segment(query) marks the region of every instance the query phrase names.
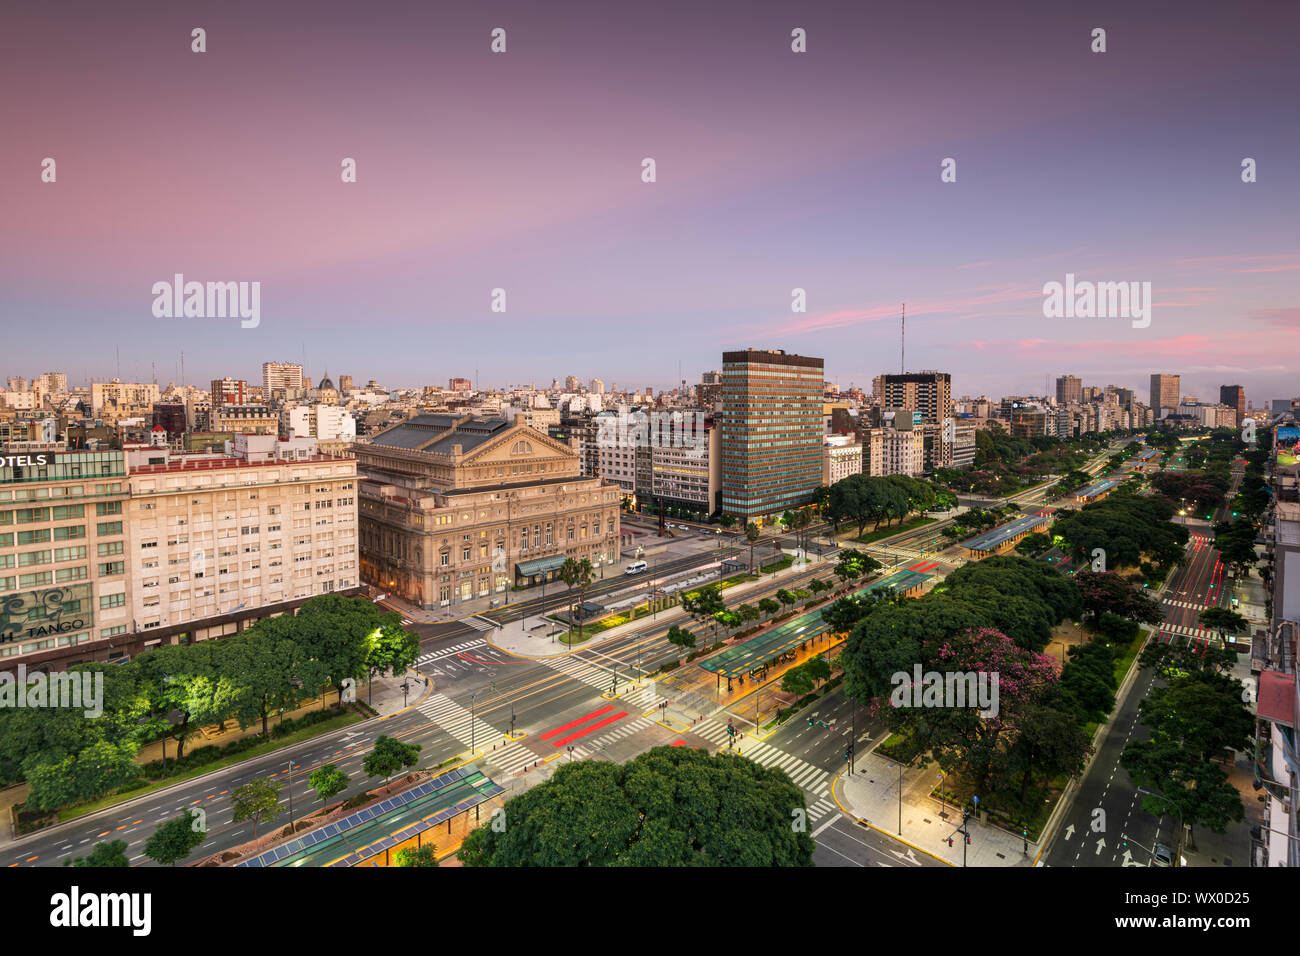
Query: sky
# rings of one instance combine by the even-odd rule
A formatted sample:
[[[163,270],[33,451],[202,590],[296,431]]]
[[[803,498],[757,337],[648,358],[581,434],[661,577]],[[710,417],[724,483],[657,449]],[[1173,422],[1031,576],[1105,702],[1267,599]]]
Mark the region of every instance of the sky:
[[[0,36],[0,316],[5,332],[0,377],[65,370],[72,379],[177,380],[199,385],[224,375],[258,382],[263,360],[303,362],[307,373],[408,388],[468,376],[486,387],[577,377],[657,390],[720,367],[722,351],[755,346],[824,357],[827,379],[845,388],[900,369],[899,311],[907,303],[906,368],[951,371],[955,395],[1042,394],[1061,373],[1147,392],[1151,372],[1182,374],[1183,393],[1215,401],[1219,384],[1243,384],[1252,403],[1300,393],[1300,56],[1300,4],[1285,0],[1053,3],[654,3],[215,2],[103,4],[8,3]],[[1148,328],[1121,317],[1045,318],[1043,285],[1069,275],[1096,282],[1151,282],[1153,304]],[[189,281],[260,282],[260,323],[245,329],[237,318],[155,317],[153,285],[179,273]],[[191,52],[193,28],[206,30],[206,53]],[[343,158],[356,160],[356,183],[341,182]],[[806,30],[806,53],[792,52],[792,29]],[[941,182],[941,162],[955,159],[956,182]],[[496,27],[505,29],[506,53],[490,51]],[[55,159],[56,182],[41,181],[44,158]],[[1241,181],[1245,157],[1256,161],[1256,182]],[[806,312],[792,312],[793,289],[805,290]],[[644,158],[655,159],[655,182],[641,180]],[[1105,28],[1106,52],[1092,52],[1096,27]],[[492,311],[493,289],[505,289],[505,312]]]

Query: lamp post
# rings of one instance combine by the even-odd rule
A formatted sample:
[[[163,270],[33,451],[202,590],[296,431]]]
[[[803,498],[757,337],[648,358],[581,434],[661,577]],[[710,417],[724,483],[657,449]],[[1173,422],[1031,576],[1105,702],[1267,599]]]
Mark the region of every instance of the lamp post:
[[[1174,809],[1178,816],[1179,826],[1178,839],[1175,846],[1174,865],[1178,865],[1178,861],[1181,857],[1181,849],[1184,832],[1184,826],[1181,808],[1169,798],[1144,788],[1138,788],[1137,792],[1164,802],[1169,804]]]
[[[291,758],[288,762],[289,784],[289,799],[290,827],[291,835],[294,831],[293,810],[293,780],[292,776],[293,770],[293,762]]]

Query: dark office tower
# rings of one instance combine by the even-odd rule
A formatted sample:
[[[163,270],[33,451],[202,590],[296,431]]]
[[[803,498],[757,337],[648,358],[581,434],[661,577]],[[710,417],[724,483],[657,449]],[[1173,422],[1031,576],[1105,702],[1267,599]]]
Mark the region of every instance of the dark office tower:
[[[722,386],[722,510],[745,522],[783,512],[808,502],[822,479],[822,404],[824,365],[823,359],[786,354],[783,350],[749,350],[723,353]]]
[[[1067,375],[1056,378],[1056,400],[1058,404],[1077,403],[1083,403],[1083,391],[1081,379],[1071,375]]]
[[[1156,417],[1160,418],[1163,410],[1169,410],[1176,411],[1180,403],[1180,375],[1152,374],[1150,380],[1150,399],[1149,403]]]
[[[923,424],[940,424],[952,415],[951,374],[933,371],[924,371],[919,373],[891,374],[880,375],[875,382],[883,407],[893,409],[907,409],[921,412]]]
[[[1226,385],[1220,387],[1220,404],[1230,406],[1236,410],[1234,427],[1240,426],[1244,418],[1246,409],[1246,401],[1243,387],[1239,385]]]

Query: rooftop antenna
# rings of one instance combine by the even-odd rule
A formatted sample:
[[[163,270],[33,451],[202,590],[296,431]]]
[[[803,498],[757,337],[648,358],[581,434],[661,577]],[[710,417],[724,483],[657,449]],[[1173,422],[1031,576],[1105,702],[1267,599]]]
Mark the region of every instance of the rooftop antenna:
[[[905,357],[905,303],[902,303],[901,319],[900,324],[900,374],[906,374]]]

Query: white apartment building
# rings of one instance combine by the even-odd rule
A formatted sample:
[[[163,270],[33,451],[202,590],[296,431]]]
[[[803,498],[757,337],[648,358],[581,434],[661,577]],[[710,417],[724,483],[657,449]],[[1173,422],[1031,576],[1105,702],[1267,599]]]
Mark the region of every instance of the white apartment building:
[[[175,457],[163,464],[137,468],[128,476],[126,570],[132,585],[128,600],[133,630],[170,629],[169,638],[199,640],[235,632],[240,624],[229,617],[240,610],[299,602],[313,596],[351,589],[358,585],[356,462],[351,459],[320,456],[297,461],[272,457],[256,459],[250,458]]]
[[[262,385],[265,395],[270,396],[272,389],[300,389],[304,387],[303,378],[303,366],[295,363],[279,362],[265,362],[262,366]]]
[[[298,405],[284,408],[281,412],[281,430],[289,437],[313,437],[322,442],[350,442],[355,440],[357,434],[355,417],[351,411],[336,405]]]
[[[694,447],[676,447],[670,442],[653,446],[649,449],[651,469],[651,493],[656,500],[700,510],[707,516],[720,509],[721,479],[721,443],[717,429],[711,425],[697,435]]]
[[[865,473],[876,477],[894,474],[900,474],[920,478],[924,473],[924,460],[925,456],[924,433],[920,430],[899,430],[887,428],[869,429],[864,435]]]
[[[863,473],[863,446],[848,435],[831,435],[826,438],[823,444],[823,484],[831,485],[851,475]]]

